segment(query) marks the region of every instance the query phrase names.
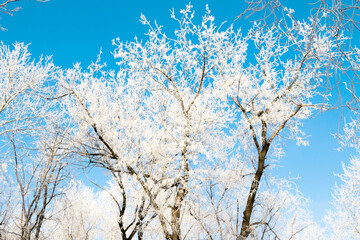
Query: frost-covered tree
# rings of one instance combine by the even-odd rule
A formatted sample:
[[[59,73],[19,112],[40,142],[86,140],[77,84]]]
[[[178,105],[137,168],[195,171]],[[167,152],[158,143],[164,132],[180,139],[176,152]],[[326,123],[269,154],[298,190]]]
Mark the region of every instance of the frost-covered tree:
[[[244,52],[235,50],[234,46],[230,47],[227,57],[219,65],[219,71],[218,78],[223,80],[224,88],[233,102],[239,117],[236,122],[239,139],[239,145],[251,154],[254,172],[243,215],[241,231],[237,239],[245,239],[253,232],[252,216],[256,202],[256,196],[265,170],[271,163],[268,157],[282,154],[279,142],[284,137],[296,140],[298,144],[307,144],[303,139],[304,133],[300,130],[301,120],[309,118],[314,110],[321,110],[326,106],[327,94],[320,89],[325,88],[327,79],[332,69],[331,58],[336,47],[332,39],[332,33],[324,24],[321,28],[313,29],[311,23],[297,21],[290,19],[291,24],[284,29],[279,25],[273,25],[265,28],[257,24],[249,33],[249,44],[253,43],[254,60],[247,56],[248,60],[242,57]]]
[[[119,42],[115,54],[121,67],[116,76],[109,74],[105,77],[99,70],[99,64],[94,64],[88,73],[80,73],[78,65],[74,70],[68,70],[60,82],[65,90],[71,94],[66,106],[81,131],[76,137],[76,151],[90,158],[90,162],[103,166],[113,172],[120,172],[131,175],[143,189],[145,196],[149,201],[167,239],[179,239],[181,235],[181,225],[185,200],[195,182],[201,180],[202,170],[218,161],[226,161],[226,149],[233,144],[226,140],[225,125],[232,117],[231,112],[224,114],[229,110],[224,97],[226,97],[212,82],[210,72],[215,71],[218,60],[217,56],[221,51],[221,45],[226,45],[227,39],[234,37],[241,43],[240,35],[231,29],[217,34],[211,15],[204,16],[203,25],[193,25],[188,9],[183,12],[184,18],[179,20],[180,28],[174,40],[165,36],[158,26],[150,27],[149,38],[145,44],[138,42],[126,44]],[[149,24],[146,19],[142,17],[143,24]],[[94,75],[101,75],[100,79]],[[216,49],[218,43],[220,48]]]
[[[65,194],[56,200],[52,210],[52,217],[50,221],[46,221],[44,228],[44,236],[51,236],[55,239],[95,239],[99,238],[110,239],[126,239],[122,234],[119,225],[119,219],[117,202],[113,199],[120,199],[123,194],[115,182],[111,181],[108,185],[103,187],[97,192],[81,183],[73,181],[69,186],[62,190]],[[307,208],[307,202],[290,182],[279,179],[271,179],[272,188],[260,194],[262,210],[257,222],[260,226],[251,235],[251,239],[266,239],[270,238],[281,239],[322,239],[322,234],[319,226],[311,221],[311,215]],[[186,231],[185,239],[231,239],[235,236],[234,222],[233,218],[236,214],[236,208],[232,207],[235,202],[232,194],[237,192],[230,190],[232,186],[228,185],[229,196],[223,194],[223,199],[215,196],[218,188],[213,185],[208,193],[214,195],[207,201],[203,195],[197,196],[193,194],[187,202],[189,211],[185,211],[184,216],[183,231],[190,227],[191,231]],[[153,231],[153,225],[159,225],[158,221],[154,219],[145,230],[142,236],[135,236],[135,239],[152,238],[163,238]],[[131,214],[121,220],[127,224],[132,218]],[[130,202],[137,199],[129,198]],[[195,196],[199,199],[191,199]]]
[[[256,0],[254,1],[247,1],[249,4],[247,9],[241,16],[250,17],[263,23],[270,24],[276,22],[283,26],[284,29],[289,29],[288,21],[284,21],[283,15],[290,14],[292,19],[300,20],[303,16],[312,18],[311,27],[314,31],[322,28],[323,24],[327,24],[331,38],[335,44],[333,48],[328,50],[334,54],[329,55],[333,68],[337,71],[333,71],[334,77],[329,79],[327,88],[332,91],[332,86],[336,86],[336,93],[332,94],[338,96],[338,100],[336,104],[341,107],[345,106],[349,107],[354,115],[354,119],[345,121],[344,126],[344,134],[337,134],[341,147],[350,146],[359,149],[359,98],[358,94],[359,70],[359,59],[358,38],[354,37],[358,35],[359,31],[359,0],[338,0],[330,1],[326,0],[314,1],[310,4],[308,12],[304,12],[300,15],[292,10],[287,8],[285,1],[278,0],[274,1],[262,0]],[[358,157],[354,157],[348,165],[343,165],[344,174],[339,175],[342,182],[334,188],[333,199],[333,207],[327,216],[326,221],[331,227],[330,236],[336,239],[344,238],[345,239],[358,238],[358,209],[357,205],[358,191],[356,184],[357,179],[357,175]]]
[[[97,196],[90,187],[88,187],[83,184],[72,181],[69,185],[62,189],[63,195],[55,200],[52,209],[52,218],[44,224],[44,235],[53,239],[95,239],[99,237],[99,223],[102,221],[101,216],[106,216],[101,213],[101,206],[97,200]],[[107,209],[112,209],[111,205],[107,205]],[[103,202],[104,205],[107,202]],[[112,215],[106,215],[109,217]]]
[[[1,236],[5,238],[40,239],[42,226],[48,217],[47,213],[53,200],[58,194],[57,187],[64,178],[64,169],[67,164],[64,159],[66,155],[60,149],[63,139],[63,132],[55,126],[57,116],[54,112],[55,102],[51,101],[53,93],[55,67],[52,63],[50,58],[36,62],[32,60],[26,45],[22,44],[16,44],[12,47],[1,44],[0,49],[0,93],[0,136],[2,156],[0,160],[3,168],[0,173],[1,179],[4,183],[1,188],[2,196],[1,209],[2,213]]]
[[[281,25],[286,31],[291,29],[291,22],[284,16],[289,15],[293,20],[300,21],[307,19],[311,19],[310,26],[315,31],[320,30],[325,23],[328,29],[332,34],[332,39],[335,45],[332,50],[334,54],[329,54],[331,63],[336,71],[333,72],[333,77],[328,79],[327,86],[328,91],[332,92],[333,96],[337,96],[337,101],[332,102],[332,108],[339,107],[344,109],[345,106],[353,110],[358,111],[359,107],[358,87],[359,79],[359,70],[358,63],[359,55],[358,44],[359,46],[358,38],[354,37],[358,35],[360,29],[359,20],[360,0],[327,0],[311,1],[300,11],[288,8],[288,2],[281,0],[255,0],[251,1],[245,0],[247,7],[238,17],[240,19],[245,17],[251,21],[261,22],[264,27],[275,23]],[[346,41],[343,40],[345,35]]]
[[[69,185],[62,189],[63,195],[55,200],[52,210],[52,216],[51,220],[46,222],[44,228],[44,235],[53,239],[110,239],[143,239],[142,235],[134,235],[141,231],[136,229],[138,225],[137,220],[130,215],[123,216],[123,220],[119,214],[119,209],[123,203],[117,200],[122,198],[123,192],[116,182],[112,180],[107,185],[102,187],[96,191],[92,188],[78,181],[72,180]],[[131,201],[136,200],[127,192],[127,204],[133,206]],[[124,227],[119,226],[123,223]],[[130,232],[135,234],[126,234]],[[124,210],[129,211],[126,207]],[[126,228],[128,227],[130,231]]]
[[[129,214],[135,214],[133,221],[125,223],[135,226],[142,225],[142,221],[150,221],[151,217],[144,219],[145,216],[136,216],[142,213],[137,210],[144,207],[141,197],[144,193],[140,188],[138,201],[130,201],[129,191],[139,188],[128,186],[133,184],[142,187],[135,176],[139,176],[140,180],[143,172],[133,173],[140,170],[143,171],[150,169],[155,165],[148,165],[144,164],[144,169],[140,166],[132,165],[131,161],[135,161],[141,154],[138,150],[141,143],[137,136],[142,135],[140,123],[146,124],[146,121],[143,122],[139,121],[141,110],[139,100],[143,95],[137,95],[135,87],[127,87],[121,79],[116,79],[112,73],[99,72],[98,64],[94,64],[90,69],[89,73],[82,71],[78,65],[75,69],[68,70],[62,77],[60,83],[70,97],[63,101],[63,106],[73,119],[71,131],[72,135],[68,136],[71,140],[69,148],[71,151],[89,160],[90,165],[100,166],[108,170],[110,175],[117,184],[123,194],[117,195],[113,199],[118,206],[118,214],[119,228],[123,230],[123,239],[127,239],[133,230],[132,228],[128,228],[122,220]],[[134,176],[132,183],[124,185],[123,182],[129,174]],[[130,162],[119,161],[121,156]],[[155,188],[152,192],[159,192]],[[148,197],[145,204],[148,205]],[[134,228],[138,230],[142,228]]]
[[[42,58],[37,62],[31,58],[31,54],[28,50],[28,46],[20,43],[16,43],[11,47],[1,44],[0,47],[0,138],[6,133],[14,131],[23,131],[31,129],[26,125],[31,121],[36,121],[40,116],[45,115],[44,110],[38,107],[42,105],[45,99],[38,96],[40,95],[47,96],[48,92],[46,85],[49,83],[52,78],[55,69],[50,57]]]
[[[166,35],[160,26],[151,24],[143,15],[140,20],[149,27],[146,40],[124,43],[117,39],[114,55],[118,61],[119,71],[105,71],[99,59],[85,71],[77,64],[59,75],[59,85],[68,97],[61,102],[72,122],[70,150],[86,159],[89,163],[108,170],[117,181],[123,195],[112,198],[119,207],[118,221],[138,214],[143,202],[150,207],[146,216],[138,223],[147,229],[138,228],[135,236],[164,237],[168,239],[195,238],[237,238],[256,237],[261,231],[278,236],[282,230],[275,231],[280,221],[274,221],[271,210],[279,213],[283,205],[274,205],[277,197],[256,197],[259,190],[259,196],[274,193],[275,186],[258,188],[266,167],[272,162],[267,159],[269,154],[280,155],[278,137],[285,134],[302,144],[301,120],[309,117],[313,110],[320,109],[326,96],[320,90],[330,69],[328,53],[334,46],[326,26],[315,31],[305,22],[293,21],[291,31],[285,31],[277,25],[265,29],[256,24],[245,37],[231,27],[217,27],[208,9],[200,24],[194,24],[192,6],[187,6],[179,19],[173,11],[172,18],[179,23],[179,28],[171,35]],[[122,206],[130,193],[127,185],[120,182],[127,178],[137,191],[137,200],[123,211]],[[291,226],[301,226],[283,235],[294,239],[304,226],[295,224]],[[294,202],[302,206],[301,196],[295,194]],[[122,236],[125,240],[135,228],[129,228]],[[249,53],[254,50],[255,58]]]
[[[360,207],[359,203],[360,197],[360,160],[357,154],[351,158],[348,164],[342,163],[343,173],[337,175],[341,182],[336,184],[333,189],[332,200],[332,207],[328,212],[325,218],[325,221],[329,229],[330,235],[333,239],[343,238],[348,239],[352,238],[356,239],[360,237]],[[359,122],[357,118],[353,118],[346,124],[343,130],[343,134],[339,136],[341,148],[350,147],[354,148],[358,154],[360,149],[359,146]],[[358,113],[354,110],[354,116],[356,117]]]
[[[335,60],[351,55],[349,62],[353,70],[358,70],[358,49],[352,53],[338,51],[346,40],[341,31],[326,24],[329,20],[320,7],[310,20],[298,21],[294,18],[293,11],[282,6],[279,1],[252,1],[253,6],[263,3],[260,8],[249,9],[251,14],[270,9],[276,21],[262,19],[245,33],[225,23],[218,27],[208,8],[198,25],[191,5],[180,11],[180,16],[172,10],[171,17],[179,25],[173,33],[165,34],[162,27],[141,16],[141,22],[149,28],[144,39],[125,43],[118,39],[114,40],[115,49],[113,53],[118,65],[117,70],[108,70],[99,58],[85,70],[77,63],[72,69],[60,70],[54,67],[49,57],[37,62],[31,59],[26,44],[14,44],[13,48],[0,44],[0,136],[2,157],[0,171],[0,238],[43,239],[172,239],[321,239],[322,231],[312,220],[307,201],[291,182],[272,176],[273,160],[281,157],[284,140],[289,138],[306,145],[300,123],[315,112],[326,108],[328,100],[328,84],[331,76],[342,63],[333,64]],[[345,238],[358,230],[356,211],[356,169],[358,160],[354,158],[341,177],[344,184],[334,190],[334,209],[329,215],[329,219],[340,216],[351,225],[334,224],[336,235]],[[100,190],[96,191],[75,180],[65,187],[67,168],[73,161],[84,167],[100,167],[110,180],[109,186],[102,186],[92,179]],[[358,122],[354,121],[346,126],[344,141],[357,143],[356,132]],[[357,101],[353,85],[345,85]],[[281,21],[278,12],[274,12],[277,7],[282,11]]]
[[[343,164],[343,174],[338,175],[341,181],[340,184],[335,186],[333,194],[332,209],[328,213],[325,220],[328,225],[330,229],[332,239],[358,239],[360,236],[360,167],[360,161],[358,157],[354,156],[348,165]]]
[[[21,142],[21,138],[13,133],[9,138],[12,149],[6,156],[9,162],[8,172],[8,176],[11,176],[10,181],[11,198],[6,207],[9,209],[7,213],[8,217],[2,227],[5,239],[19,238],[20,239],[43,239],[42,227],[44,223],[50,217],[48,213],[51,209],[53,200],[59,195],[59,187],[67,176],[66,166],[68,165],[65,159],[66,155],[60,149],[62,139],[60,135],[47,139],[37,140],[35,145],[28,143],[35,140],[26,139],[27,143]],[[36,148],[31,150],[30,145]]]

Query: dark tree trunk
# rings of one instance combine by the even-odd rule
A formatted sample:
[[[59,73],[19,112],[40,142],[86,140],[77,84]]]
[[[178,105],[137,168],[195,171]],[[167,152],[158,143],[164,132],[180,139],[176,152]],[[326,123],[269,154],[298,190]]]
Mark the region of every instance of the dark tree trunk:
[[[243,213],[243,217],[240,235],[238,236],[237,240],[242,240],[247,238],[251,232],[250,228],[251,218],[255,201],[256,195],[259,188],[260,181],[262,176],[265,169],[265,163],[266,155],[268,151],[270,145],[269,143],[265,143],[258,157],[258,164],[255,175],[254,175],[248,197],[245,209]]]

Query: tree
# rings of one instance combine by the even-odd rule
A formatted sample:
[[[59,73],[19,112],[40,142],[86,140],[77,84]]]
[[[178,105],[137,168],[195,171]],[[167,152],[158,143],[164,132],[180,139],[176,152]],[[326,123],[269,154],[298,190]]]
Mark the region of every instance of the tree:
[[[347,239],[352,238],[357,239],[360,235],[360,207],[359,203],[360,197],[359,193],[360,179],[360,161],[358,157],[354,156],[348,165],[343,164],[343,173],[337,176],[341,179],[341,184],[334,187],[333,198],[332,203],[333,207],[328,213],[325,219],[330,229],[330,231],[333,235],[333,239],[337,239],[342,238]]]
[[[99,58],[85,70],[76,63],[72,69],[61,70],[54,67],[49,57],[38,62],[32,61],[25,45],[16,43],[13,50],[3,44],[0,48],[0,138],[4,143],[1,150],[5,152],[0,180],[6,183],[12,194],[1,196],[1,237],[46,238],[55,232],[58,239],[90,239],[104,237],[111,239],[203,239],[298,239],[321,238],[321,233],[311,219],[306,200],[290,182],[273,177],[270,172],[274,160],[281,156],[284,139],[291,138],[302,144],[307,144],[300,129],[302,120],[328,107],[327,81],[336,70],[333,63],[344,55],[339,49],[346,40],[342,34],[325,24],[327,16],[318,11],[316,16],[307,21],[296,21],[291,10],[281,6],[279,1],[261,1],[267,3],[274,17],[279,17],[274,9],[280,6],[284,19],[269,22],[267,16],[262,23],[256,23],[244,36],[231,25],[227,27],[225,23],[218,27],[208,8],[200,23],[195,25],[194,11],[189,4],[179,18],[173,10],[171,16],[180,26],[171,34],[166,36],[161,27],[141,16],[141,22],[149,27],[145,39],[124,43],[118,39],[114,41],[115,49],[114,53],[119,69],[109,71]],[[102,190],[96,193],[74,180],[67,188],[60,188],[67,176],[66,170],[72,158],[84,167],[94,166],[105,170],[110,180],[109,187],[94,183]],[[356,68],[356,57],[352,62]]]
[[[82,72],[78,64],[74,69],[70,69],[61,76],[60,83],[65,92],[68,97],[62,101],[64,110],[73,118],[72,123],[71,133],[68,137],[71,141],[69,147],[71,151],[89,160],[89,164],[100,166],[108,170],[122,193],[112,198],[117,206],[119,227],[122,231],[123,239],[128,239],[132,234],[133,228],[124,229],[124,224],[138,225],[142,225],[142,221],[148,221],[143,216],[138,218],[137,214],[142,214],[137,209],[147,207],[140,202],[135,201],[128,204],[127,200],[131,199],[130,194],[126,189],[131,189],[122,183],[126,177],[122,175],[132,174],[126,165],[122,168],[122,162],[117,160],[119,156],[126,156],[131,160],[132,155],[138,148],[136,139],[139,129],[134,128],[136,121],[139,104],[134,91],[137,89],[126,88],[120,78],[117,82],[112,73],[108,74],[100,69],[98,62],[90,67],[89,72]],[[122,219],[126,218],[135,208],[135,214],[134,221],[124,223]],[[142,228],[135,227],[135,233]],[[141,197],[142,192],[138,193]],[[151,169],[152,166],[147,166]]]
[[[230,142],[225,142],[220,138],[226,138],[226,134],[221,134],[224,130],[226,122],[231,118],[231,114],[220,114],[228,109],[226,103],[218,104],[225,95],[219,92],[208,77],[215,68],[218,61],[216,57],[222,49],[216,49],[215,43],[226,44],[223,33],[217,34],[212,22],[213,18],[208,14],[202,23],[211,27],[210,31],[204,26],[192,24],[188,8],[184,13],[185,18],[179,21],[181,28],[176,34],[176,39],[172,40],[161,33],[158,26],[150,27],[149,40],[143,44],[139,42],[126,44],[119,43],[115,56],[119,59],[120,70],[116,79],[102,77],[98,79],[94,77],[94,72],[99,69],[99,65],[93,65],[88,74],[79,73],[77,66],[66,73],[62,85],[73,96],[66,105],[80,130],[85,128],[86,136],[76,137],[78,152],[90,158],[90,162],[104,167],[113,172],[132,175],[141,187],[157,216],[166,239],[179,239],[181,235],[182,210],[191,185],[195,183],[196,169],[201,169],[216,157],[222,155],[221,151],[226,149]],[[240,35],[230,30],[224,32],[226,38],[233,36],[240,41]],[[199,43],[191,43],[192,37],[196,37]],[[99,106],[106,107],[107,111],[99,111]],[[148,24],[147,20],[143,17],[143,23]]]
[[[46,59],[43,67],[41,59],[38,63],[31,62],[29,53],[25,44],[14,44],[13,49],[1,43],[0,50],[0,120],[0,139],[2,143],[1,150],[4,152],[8,151],[7,139],[6,134],[13,132],[29,130],[27,123],[34,120],[44,112],[37,113],[31,111],[37,108],[39,102],[33,98],[34,94],[38,91],[43,82],[48,78],[53,66],[50,59]],[[2,225],[3,227],[9,215],[9,203],[12,197],[11,178],[8,173],[8,167],[9,163],[6,158],[2,157],[1,161],[2,169],[0,173],[2,182],[2,200],[1,208],[3,209],[2,216]]]
[[[105,220],[100,218],[101,214],[100,214],[102,203],[97,199],[97,195],[88,187],[83,184],[72,181],[65,187],[61,190],[64,194],[55,200],[52,210],[53,215],[51,220],[46,222],[44,228],[45,235],[54,239],[94,239],[101,236],[99,233],[99,222]],[[110,210],[112,205],[108,205],[107,208]]]
[[[341,174],[337,174],[341,182],[333,187],[332,202],[331,201],[332,207],[327,213],[324,219],[327,224],[328,230],[330,232],[333,239],[342,238],[358,238],[360,235],[359,229],[360,219],[359,191],[360,177],[359,166],[360,162],[359,158],[356,154],[350,160],[348,164],[342,163],[343,173]],[[359,150],[359,120],[357,119],[358,113],[357,111],[352,111],[355,117],[345,124],[343,130],[343,134],[339,135],[340,142],[340,146],[339,150],[343,150],[343,148],[348,147],[354,148],[358,154]]]
[[[137,207],[138,200],[136,195],[131,195],[128,190],[126,193],[127,200],[123,201],[122,196],[124,195],[123,191],[114,180],[109,181],[107,186],[102,187],[95,192],[91,187],[85,185],[79,181],[72,180],[69,185],[62,189],[64,195],[56,199],[52,210],[53,214],[51,221],[47,221],[45,227],[45,236],[51,236],[55,239],[95,239],[99,238],[112,239],[144,239],[142,235],[147,230],[146,226],[139,224],[139,220],[137,217],[141,218],[141,211],[147,212],[147,209],[138,208],[137,211],[131,212],[133,209],[128,208]],[[130,212],[131,213],[122,214],[121,211],[125,211]],[[125,207],[123,206],[123,202],[125,202]],[[150,220],[145,223],[151,223]],[[147,216],[147,213],[142,216]]]
[[[255,64],[244,65],[244,60],[238,60],[240,54],[233,50],[220,67],[221,75],[229,95],[241,116],[237,124],[239,129],[244,137],[241,141],[241,146],[249,146],[255,155],[253,162],[255,171],[249,192],[244,213],[241,230],[238,239],[246,239],[251,232],[251,217],[256,200],[256,196],[262,176],[269,163],[266,159],[276,139],[286,132],[287,137],[297,140],[299,144],[305,144],[302,140],[303,133],[299,130],[300,121],[309,117],[314,110],[320,110],[325,106],[321,100],[317,103],[313,102],[317,95],[326,102],[326,93],[320,91],[331,69],[329,53],[334,53],[335,44],[332,40],[332,32],[328,32],[325,25],[313,30],[311,23],[291,21],[291,25],[286,29],[282,29],[280,25],[274,25],[264,29],[261,25],[255,27],[250,33],[250,38],[255,44]],[[279,149],[274,148],[273,154],[277,154]]]
[[[272,163],[267,160],[269,153],[278,154],[280,133],[285,134],[301,143],[303,134],[299,129],[302,119],[308,118],[314,110],[322,108],[326,94],[319,91],[331,69],[328,53],[335,47],[326,26],[314,30],[309,23],[292,21],[291,31],[285,31],[277,25],[266,28],[256,24],[245,38],[231,26],[224,29],[217,27],[208,9],[200,25],[194,24],[191,5],[181,11],[182,17],[178,19],[173,11],[172,16],[180,25],[171,38],[164,34],[160,26],[154,26],[142,15],[141,22],[149,26],[148,39],[143,42],[137,41],[126,43],[115,40],[117,48],[114,54],[120,68],[116,73],[104,71],[100,60],[91,65],[87,71],[83,71],[78,64],[60,75],[59,84],[68,97],[63,103],[73,121],[72,151],[88,159],[89,163],[107,169],[113,176],[133,178],[133,183],[143,189],[137,193],[149,202],[154,219],[148,226],[148,231],[158,232],[157,223],[166,239],[179,239],[190,236],[199,229],[209,237],[214,229],[226,229],[226,236],[242,238],[255,236],[258,228],[265,229],[270,226],[269,221],[257,223],[251,221],[253,212],[262,213],[261,205],[255,202],[260,183],[266,167]],[[232,171],[240,173],[237,177],[238,187],[229,190],[229,183],[220,177]],[[225,197],[238,200],[226,221],[219,220],[219,216],[227,210]],[[212,202],[211,218],[199,204],[194,201],[198,195]],[[253,59],[246,54],[253,48],[258,51]],[[206,225],[212,219],[217,219],[217,225]],[[242,224],[240,232],[236,230],[239,220]],[[244,213],[242,220],[238,213],[240,208]],[[317,103],[312,102],[317,97],[322,100]],[[233,198],[227,191],[237,194]],[[243,190],[248,191],[244,200]]]
[[[55,101],[51,101],[53,90],[52,80],[56,69],[49,58],[36,62],[31,59],[26,44],[14,44],[14,49],[4,45],[0,46],[0,80],[1,84],[0,111],[0,134],[2,155],[1,160],[3,169],[0,173],[2,179],[7,181],[2,190],[6,197],[6,190],[9,195],[2,203],[3,215],[1,230],[1,235],[6,238],[17,237],[23,239],[39,239],[41,235],[42,225],[48,218],[47,214],[53,200],[58,194],[57,188],[66,175],[65,169],[67,165],[65,161],[66,156],[60,149],[63,139],[63,133],[60,129],[55,127],[56,117],[51,109],[55,107]]]
[[[347,110],[343,107],[348,107],[349,109],[358,111],[359,108],[358,103],[359,102],[357,86],[359,80],[358,67],[359,51],[357,46],[358,42],[355,37],[359,32],[359,1],[345,0],[337,0],[331,1],[323,0],[310,2],[308,8],[308,13],[304,12],[301,17],[297,16],[293,9],[288,9],[285,2],[279,0],[274,1],[262,0],[256,0],[252,1],[246,1],[248,5],[247,9],[237,17],[240,19],[244,17],[256,21],[260,21],[266,25],[275,23],[282,25],[285,30],[290,28],[285,16],[290,15],[292,19],[302,21],[305,13],[306,18],[312,19],[311,25],[314,30],[321,28],[325,23],[332,33],[332,39],[336,46],[333,50],[335,55],[331,55],[331,61],[334,68],[334,77],[329,79],[327,86],[329,92],[335,93],[338,99],[333,104],[332,108],[342,108],[342,110]],[[346,39],[344,42],[344,35]]]
[[[31,60],[31,56],[28,50],[28,46],[20,43],[13,44],[13,49],[3,44],[0,45],[0,132],[0,137],[2,137],[7,133],[17,131],[22,131],[29,130],[28,124],[31,122],[36,126],[35,121],[47,114],[44,112],[45,108],[39,108],[45,99],[50,93],[44,85],[50,81],[53,75],[55,68],[49,57],[44,59],[40,58],[38,62]],[[42,94],[44,98],[37,97]]]
[[[42,238],[42,227],[44,223],[49,218],[48,213],[53,201],[59,194],[58,188],[66,177],[66,169],[67,163],[63,159],[67,156],[63,154],[59,148],[62,140],[60,136],[55,136],[50,140],[45,140],[37,142],[38,149],[29,149],[29,142],[28,138],[26,146],[20,143],[20,137],[13,133],[9,138],[12,148],[12,154],[7,155],[13,159],[9,161],[9,173],[16,178],[11,181],[14,189],[12,200],[8,203],[8,207],[12,209],[12,213],[8,222],[4,223],[5,226],[3,230],[6,237],[17,237],[21,239],[38,239]]]

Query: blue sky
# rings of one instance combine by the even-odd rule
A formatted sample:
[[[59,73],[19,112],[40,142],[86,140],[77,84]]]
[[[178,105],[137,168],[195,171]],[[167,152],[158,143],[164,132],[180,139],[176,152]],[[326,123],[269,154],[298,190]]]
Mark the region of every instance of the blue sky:
[[[114,49],[111,43],[112,39],[118,37],[123,41],[132,41],[136,35],[141,38],[148,29],[138,21],[142,12],[150,21],[157,20],[158,24],[165,26],[165,30],[171,31],[174,23],[170,18],[170,9],[174,8],[177,12],[190,2],[181,0],[136,0],[132,1],[112,0],[95,1],[91,0],[51,0],[50,2],[42,3],[31,1],[19,1],[23,9],[11,16],[3,15],[0,24],[9,30],[0,33],[2,41],[6,44],[17,42],[31,43],[30,50],[34,57],[42,55],[52,55],[56,65],[70,68],[74,62],[81,62],[85,66],[95,59],[101,47],[104,53],[103,58],[111,67],[114,62],[110,53]],[[311,207],[317,220],[321,219],[329,205],[331,198],[331,189],[337,179],[333,173],[341,173],[341,161],[347,163],[353,153],[350,149],[340,152],[334,150],[340,146],[330,133],[336,133],[340,117],[340,111],[334,111],[321,114],[315,118],[304,122],[304,131],[309,135],[310,147],[299,147],[293,142],[287,142],[285,149],[285,155],[279,163],[279,167],[275,170],[275,174],[286,177],[301,177],[295,182],[306,198],[311,198]],[[235,0],[198,0],[192,2],[198,15],[201,16],[205,9],[205,4],[208,4],[218,23],[225,21],[232,23],[235,19],[245,8],[243,1]],[[308,8],[304,2],[288,0],[289,6],[295,9],[297,16],[306,15]],[[238,20],[235,27],[247,27],[246,23]]]

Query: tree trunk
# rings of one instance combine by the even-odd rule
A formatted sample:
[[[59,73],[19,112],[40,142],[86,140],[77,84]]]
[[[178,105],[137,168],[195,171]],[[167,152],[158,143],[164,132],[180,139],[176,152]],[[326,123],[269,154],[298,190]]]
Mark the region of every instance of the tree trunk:
[[[173,207],[172,208],[171,221],[172,235],[172,239],[170,240],[180,240],[181,238],[181,228],[180,223],[181,209],[183,201],[187,193],[186,188],[185,186],[181,186],[181,188],[178,192],[176,196],[175,203]]]
[[[256,172],[254,176],[248,196],[248,197],[245,209],[243,213],[243,217],[240,235],[238,236],[237,240],[242,240],[247,238],[251,232],[250,227],[251,217],[254,205],[257,192],[258,191],[261,178],[265,169],[265,163],[266,155],[268,151],[270,144],[266,143],[263,147],[258,157],[258,164]]]
[[[172,233],[171,240],[180,240],[181,238],[181,228],[180,224],[181,210],[182,205],[185,198],[188,192],[189,172],[189,165],[188,160],[186,155],[187,151],[188,143],[186,143],[183,150],[182,151],[181,156],[182,154],[182,160],[181,167],[183,170],[183,175],[180,179],[180,185],[175,198],[175,202],[172,208],[171,219],[171,223]],[[188,135],[185,136],[188,138]]]

